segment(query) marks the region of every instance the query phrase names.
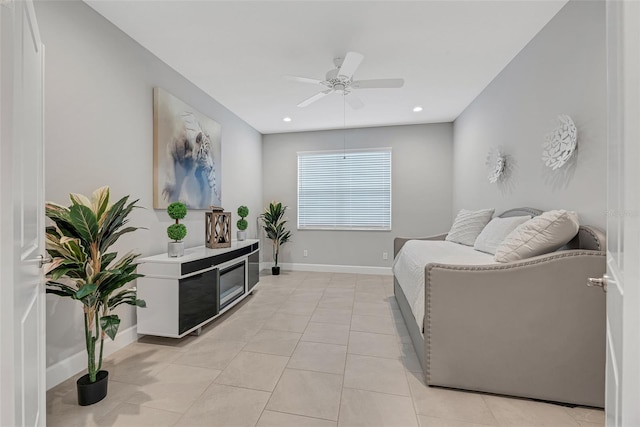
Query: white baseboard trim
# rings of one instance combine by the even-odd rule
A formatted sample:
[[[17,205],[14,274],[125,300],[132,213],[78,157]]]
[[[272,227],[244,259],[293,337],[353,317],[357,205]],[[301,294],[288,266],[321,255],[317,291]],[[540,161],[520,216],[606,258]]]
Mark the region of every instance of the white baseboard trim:
[[[55,364],[48,367],[46,371],[46,380],[47,390],[52,388],[87,368],[87,352],[83,350]],[[109,355],[131,343],[135,342],[138,338],[137,330],[137,326],[135,325],[127,329],[119,332],[114,341],[107,338],[104,343],[103,358]]]
[[[392,271],[390,267],[357,266],[341,265],[310,264],[292,263],[280,263],[279,265],[282,270],[293,271],[303,271],[322,272],[343,273],[360,274],[381,275],[392,276]],[[261,270],[270,270],[273,265],[273,262],[261,262],[260,267]]]

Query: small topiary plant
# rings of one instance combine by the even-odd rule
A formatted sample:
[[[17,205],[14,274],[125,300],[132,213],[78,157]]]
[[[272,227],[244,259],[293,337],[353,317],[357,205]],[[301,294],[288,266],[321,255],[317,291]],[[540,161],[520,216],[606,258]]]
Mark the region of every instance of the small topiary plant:
[[[187,208],[185,204],[181,202],[172,202],[167,208],[167,212],[170,218],[174,219],[176,222],[167,228],[167,234],[169,238],[177,242],[178,242],[185,238],[187,234],[187,229],[185,225],[179,223],[179,220],[184,218],[187,213]]]
[[[243,205],[238,208],[237,213],[241,218],[236,223],[238,230],[243,231],[247,229],[248,225],[248,221],[244,218],[247,217],[249,213],[249,209],[245,206]]]

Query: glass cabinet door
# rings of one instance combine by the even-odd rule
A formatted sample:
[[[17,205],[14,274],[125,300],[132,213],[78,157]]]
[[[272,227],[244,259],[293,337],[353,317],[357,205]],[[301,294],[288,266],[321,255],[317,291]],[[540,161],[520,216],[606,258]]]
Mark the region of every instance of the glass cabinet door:
[[[213,270],[185,278],[179,280],[179,333],[182,333],[194,327],[218,314],[217,306],[218,296],[218,269]]]
[[[220,270],[220,280],[219,284],[220,298],[220,302],[219,309],[221,310],[241,296],[245,293],[245,267],[246,263],[243,259],[243,261],[227,268]]]

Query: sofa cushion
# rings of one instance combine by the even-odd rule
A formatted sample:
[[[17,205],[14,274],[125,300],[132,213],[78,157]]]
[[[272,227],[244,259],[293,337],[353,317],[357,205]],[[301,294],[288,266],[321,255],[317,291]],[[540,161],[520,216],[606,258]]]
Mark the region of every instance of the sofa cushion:
[[[512,231],[496,249],[495,258],[496,262],[510,262],[555,251],[570,241],[577,233],[579,228],[578,217],[574,211],[554,210],[544,213],[525,222]]]
[[[493,218],[484,228],[477,238],[474,245],[474,249],[491,254],[495,254],[497,248],[510,233],[520,225],[531,219],[531,216],[516,216],[503,218],[499,217]]]
[[[473,211],[462,209],[457,215],[451,228],[445,239],[447,241],[458,243],[469,246],[473,246],[477,237],[491,219],[495,209],[488,209]]]

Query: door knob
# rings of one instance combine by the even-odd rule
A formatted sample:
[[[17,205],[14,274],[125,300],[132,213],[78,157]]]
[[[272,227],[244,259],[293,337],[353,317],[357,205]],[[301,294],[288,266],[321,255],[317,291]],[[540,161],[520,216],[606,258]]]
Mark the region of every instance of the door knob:
[[[39,266],[41,269],[45,265],[52,262],[53,259],[48,255],[39,255],[38,258]]]
[[[587,285],[589,287],[598,287],[602,288],[603,292],[607,292],[607,281],[606,276],[604,276],[600,278],[588,278]]]

